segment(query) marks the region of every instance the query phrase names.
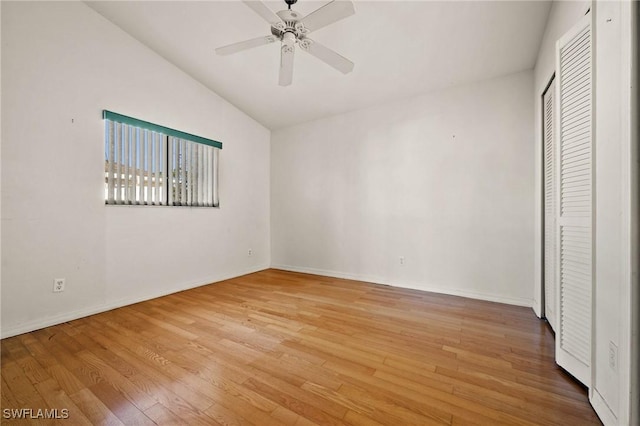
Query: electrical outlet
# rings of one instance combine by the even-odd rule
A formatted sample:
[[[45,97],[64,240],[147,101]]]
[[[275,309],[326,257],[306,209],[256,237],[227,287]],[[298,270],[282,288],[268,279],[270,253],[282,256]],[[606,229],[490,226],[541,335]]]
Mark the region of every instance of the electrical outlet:
[[[65,288],[65,278],[56,278],[55,280],[54,278],[53,291],[54,292],[63,292]]]
[[[404,256],[400,256],[399,259],[399,261],[400,265],[404,265],[405,263],[405,258]]]
[[[617,368],[617,359],[618,355],[617,350],[618,349],[616,345],[611,341],[609,343],[609,365],[611,369],[615,371]]]
[[[248,256],[252,256],[252,250],[250,247],[248,250]]]

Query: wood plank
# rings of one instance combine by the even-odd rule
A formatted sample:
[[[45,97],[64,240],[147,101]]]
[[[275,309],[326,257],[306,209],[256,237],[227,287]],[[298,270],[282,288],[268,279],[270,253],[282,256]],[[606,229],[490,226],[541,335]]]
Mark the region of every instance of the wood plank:
[[[86,417],[82,411],[64,391],[59,386],[57,382],[53,379],[48,379],[48,380],[35,384],[37,391],[51,408],[60,411],[60,415],[63,415],[62,410],[68,410],[69,419],[73,419],[73,424],[84,425],[92,425],[92,422]]]
[[[18,405],[7,408],[52,408],[45,401],[16,362],[3,362],[1,368],[1,374],[3,379],[3,383],[9,391],[13,398],[13,402]]]
[[[172,412],[159,403],[158,403],[150,407],[145,411],[145,415],[154,421],[157,425],[183,425],[188,426],[188,423],[172,413]]]
[[[308,392],[301,390],[293,393],[291,387],[289,392],[283,391],[280,386],[276,387],[251,378],[246,381],[246,386],[270,399],[280,405],[312,421],[320,424],[335,425],[341,424],[339,419],[343,417],[347,409],[343,407],[344,412],[338,413],[334,416],[324,411],[324,399],[315,397]]]
[[[109,425],[124,425],[103,403],[100,399],[93,394],[89,389],[84,388],[77,392],[70,395],[70,397],[87,418],[91,421],[92,424]]]
[[[109,384],[105,382],[100,382],[88,388],[120,421],[126,425],[146,426],[151,425],[157,425],[148,416]]]

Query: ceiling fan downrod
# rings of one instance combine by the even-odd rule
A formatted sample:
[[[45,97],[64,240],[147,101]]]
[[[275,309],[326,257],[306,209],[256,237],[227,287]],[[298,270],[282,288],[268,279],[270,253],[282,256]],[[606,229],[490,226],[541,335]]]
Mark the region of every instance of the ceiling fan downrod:
[[[291,10],[291,6],[295,4],[299,0],[284,0],[287,5],[288,5],[288,9]]]

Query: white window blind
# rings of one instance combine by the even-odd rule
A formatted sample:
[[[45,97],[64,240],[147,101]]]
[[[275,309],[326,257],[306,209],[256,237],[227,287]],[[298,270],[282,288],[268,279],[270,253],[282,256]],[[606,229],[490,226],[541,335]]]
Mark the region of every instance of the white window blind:
[[[170,205],[205,206],[218,206],[218,179],[217,175],[218,163],[218,150],[213,147],[195,143],[180,138],[170,137],[168,144],[168,170],[169,180],[168,197]]]
[[[219,207],[218,184],[218,158],[222,143],[105,110],[103,116],[105,123],[105,203],[117,205],[157,205],[207,207]]]
[[[123,123],[107,120],[105,138],[108,151],[105,164],[105,181],[107,189],[106,200],[108,204],[165,205],[167,200],[164,195],[165,179],[166,174],[162,168],[164,153],[163,143],[165,135]]]

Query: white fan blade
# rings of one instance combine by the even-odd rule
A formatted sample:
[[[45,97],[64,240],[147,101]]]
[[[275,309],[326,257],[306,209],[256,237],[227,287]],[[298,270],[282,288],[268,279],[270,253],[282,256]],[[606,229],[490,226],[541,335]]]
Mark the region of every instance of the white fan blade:
[[[304,38],[300,43],[301,48],[317,58],[341,72],[346,74],[352,71],[354,67],[354,63],[344,57],[336,52],[308,38]]]
[[[300,22],[308,32],[314,31],[338,21],[354,14],[355,10],[352,1],[338,1],[334,0],[303,18]]]
[[[252,48],[257,47],[275,42],[278,39],[274,36],[264,36],[232,44],[218,48],[215,50],[218,55],[227,55]]]
[[[293,75],[294,46],[290,46],[283,44],[281,50],[281,57],[279,77],[279,86],[287,86],[291,84]]]
[[[259,0],[243,0],[243,2],[272,26],[282,30],[286,27],[283,22],[266,4]]]

